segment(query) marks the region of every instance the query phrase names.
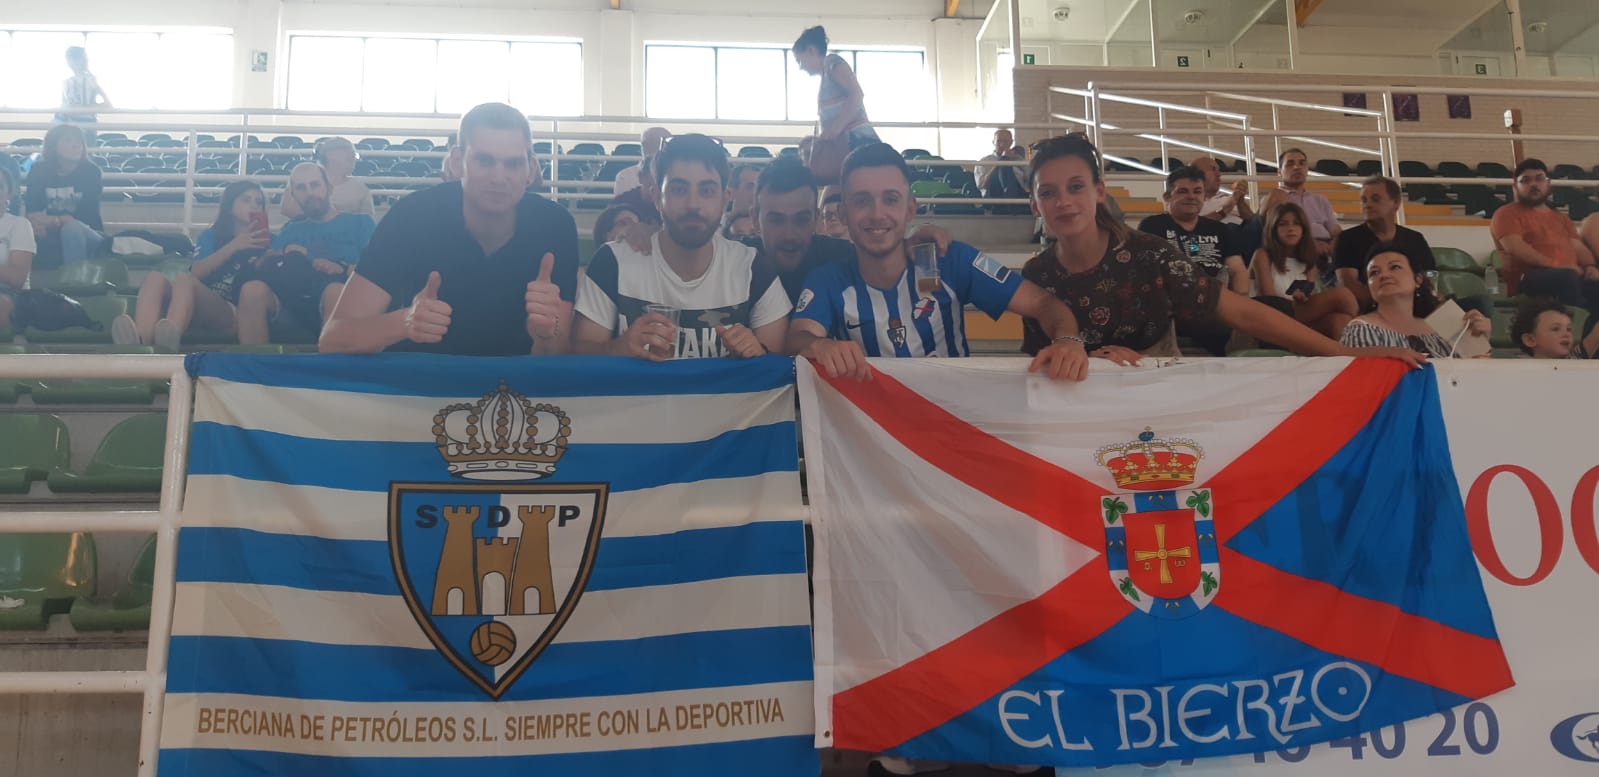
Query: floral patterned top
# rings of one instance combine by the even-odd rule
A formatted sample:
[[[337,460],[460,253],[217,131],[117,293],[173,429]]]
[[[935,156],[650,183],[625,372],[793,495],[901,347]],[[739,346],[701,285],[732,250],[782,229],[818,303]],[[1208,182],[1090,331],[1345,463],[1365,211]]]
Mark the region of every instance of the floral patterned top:
[[[1177,252],[1167,240],[1135,230],[1119,243],[1113,240],[1099,263],[1087,271],[1071,274],[1058,263],[1051,245],[1025,263],[1022,276],[1052,293],[1075,313],[1087,350],[1112,344],[1147,352],[1167,339],[1174,321],[1208,321],[1213,319],[1223,286]],[[1023,350],[1033,355],[1050,343],[1050,338],[1035,319],[1025,319]]]

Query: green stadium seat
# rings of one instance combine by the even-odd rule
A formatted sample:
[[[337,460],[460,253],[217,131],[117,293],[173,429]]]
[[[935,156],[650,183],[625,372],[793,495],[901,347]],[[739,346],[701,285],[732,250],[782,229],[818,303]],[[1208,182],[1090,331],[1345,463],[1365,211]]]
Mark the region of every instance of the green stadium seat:
[[[578,248],[578,252],[579,263],[581,267],[587,267],[597,249],[597,245],[592,237],[588,235],[580,235],[578,239],[579,244]]]
[[[112,294],[128,285],[127,265],[115,260],[93,259],[65,265],[58,272],[54,280],[48,284],[48,289],[73,297],[81,297]]]
[[[188,271],[192,267],[193,261],[187,258],[179,257],[169,257],[150,267],[146,270],[165,276],[170,281],[175,281],[178,275]]]
[[[0,631],[44,630],[51,615],[68,613],[75,599],[94,594],[97,569],[97,557],[92,535],[85,533],[62,533],[58,534],[0,534]]]
[[[157,394],[165,391],[167,383],[142,380],[116,379],[47,379],[32,381],[29,388],[35,404],[47,405],[62,404],[122,404],[149,405]],[[153,354],[157,352],[153,346],[124,345],[107,345],[97,349],[97,353],[114,354]]]
[[[153,590],[156,538],[152,535],[142,547],[125,583],[107,600],[81,599],[72,606],[69,617],[73,626],[78,631],[139,630],[148,629]]]
[[[1449,247],[1434,247],[1432,251],[1437,268],[1441,271],[1465,272],[1480,276],[1484,274],[1484,267],[1476,262],[1474,258],[1467,252],[1461,249]]]
[[[134,298],[129,296],[111,295],[84,298],[79,301],[97,328],[73,327],[51,331],[28,327],[23,334],[30,343],[40,344],[61,343],[111,343],[111,323],[118,315],[131,314]]]
[[[178,260],[191,261],[184,257],[170,254],[118,254],[117,259],[126,267],[132,269],[151,269],[162,265],[167,262]]]
[[[925,180],[916,182],[911,185],[911,195],[919,199],[930,199],[943,195],[959,194],[943,180]]]
[[[59,469],[50,474],[47,480],[52,493],[99,493],[122,492],[157,493],[160,489],[167,416],[153,413],[133,416],[117,424],[105,436],[82,474]]]
[[[1492,331],[1490,337],[1490,343],[1493,348],[1512,348],[1516,347],[1510,336],[1510,331],[1515,313],[1514,309],[1499,307],[1495,307],[1492,316]]]
[[[49,414],[0,414],[0,440],[6,441],[0,447],[0,493],[24,494],[29,491],[32,482],[45,480],[51,472],[69,467],[71,452],[67,427],[59,417]]]
[[[0,379],[0,403],[8,404],[13,403],[30,387],[31,381],[15,378]],[[41,349],[24,345],[11,343],[0,343],[0,356],[40,352]]]
[[[1479,296],[1487,294],[1487,290],[1482,278],[1468,272],[1446,271],[1439,272],[1437,280],[1437,291],[1440,296],[1446,299],[1460,299]]]
[[[1234,351],[1228,355],[1232,357],[1284,357],[1293,355],[1291,352],[1277,349],[1261,348],[1250,348]]]

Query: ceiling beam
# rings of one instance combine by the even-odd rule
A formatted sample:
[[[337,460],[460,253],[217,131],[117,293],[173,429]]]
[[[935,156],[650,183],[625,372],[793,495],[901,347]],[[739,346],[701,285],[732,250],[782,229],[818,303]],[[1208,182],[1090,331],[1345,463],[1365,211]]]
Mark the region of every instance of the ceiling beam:
[[[1230,40],[1228,46],[1235,46],[1243,36],[1247,34],[1272,8],[1277,6],[1280,0],[1266,0],[1262,5]]]
[[[1293,0],[1299,27],[1304,27],[1315,10],[1321,6],[1324,0]]]
[[[1446,47],[1457,37],[1469,29],[1487,14],[1499,12],[1503,7],[1504,0],[1486,0],[1480,11],[1472,14],[1462,23],[1443,37],[1434,48],[1435,55]]]
[[[945,6],[944,17],[949,18],[955,17],[959,10],[960,4],[960,0],[945,0]]]
[[[1131,0],[1128,4],[1112,27],[1110,27],[1103,43],[1108,45],[1118,31],[1126,22],[1135,8],[1136,8],[1140,0]]]
[[[1551,45],[1549,50],[1551,54],[1559,52],[1590,33],[1599,28],[1599,21],[1595,21],[1557,44]]]

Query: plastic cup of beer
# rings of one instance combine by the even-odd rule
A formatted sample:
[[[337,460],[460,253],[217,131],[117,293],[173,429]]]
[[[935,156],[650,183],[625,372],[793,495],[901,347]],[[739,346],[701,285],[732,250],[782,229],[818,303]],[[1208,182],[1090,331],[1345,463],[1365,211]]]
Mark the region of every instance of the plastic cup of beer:
[[[930,297],[940,288],[941,284],[936,243],[917,243],[912,246],[912,256],[915,275],[917,292],[920,297]]]
[[[645,306],[645,313],[651,313],[658,314],[664,317],[670,321],[674,329],[678,328],[680,324],[680,310],[671,306],[652,303]]]

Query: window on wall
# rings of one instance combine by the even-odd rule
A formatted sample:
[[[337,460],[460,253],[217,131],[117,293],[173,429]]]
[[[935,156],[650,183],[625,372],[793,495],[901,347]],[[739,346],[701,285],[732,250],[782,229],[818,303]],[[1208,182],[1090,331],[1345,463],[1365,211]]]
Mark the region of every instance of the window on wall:
[[[287,106],[290,110],[459,114],[483,102],[506,102],[533,115],[580,115],[583,108],[581,43],[573,42],[295,35],[289,41]]]
[[[66,47],[85,46],[90,68],[115,107],[142,109],[225,109],[232,105],[235,67],[233,36],[226,32],[203,29],[163,31],[109,29],[85,31],[0,29],[0,72],[10,76],[0,79],[0,105],[17,108],[55,108],[61,104],[62,82],[71,75],[63,59]]]
[[[648,44],[645,53],[646,114],[652,118],[778,120],[815,121],[819,79],[800,70],[786,47],[729,47],[670,44]],[[928,118],[932,86],[922,51],[835,50],[855,72],[865,94],[867,113],[877,121],[921,121]]]

